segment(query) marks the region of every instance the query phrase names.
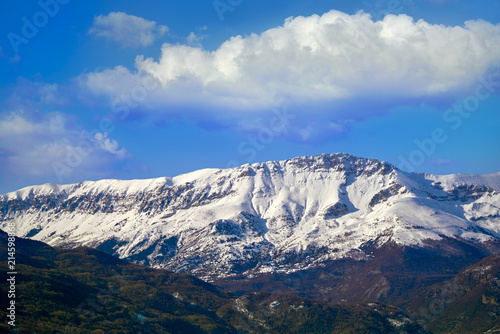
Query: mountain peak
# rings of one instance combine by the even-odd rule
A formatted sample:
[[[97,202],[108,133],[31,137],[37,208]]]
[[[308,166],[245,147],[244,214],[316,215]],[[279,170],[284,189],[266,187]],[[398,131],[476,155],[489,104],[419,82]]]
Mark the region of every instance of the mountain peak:
[[[281,171],[294,168],[294,169],[306,172],[323,171],[340,172],[344,172],[349,175],[352,174],[358,176],[364,173],[370,175],[378,171],[384,174],[395,170],[396,168],[389,163],[375,159],[369,159],[355,156],[345,153],[325,153],[323,154],[297,157],[290,159],[278,161],[271,161],[260,163],[247,164],[236,168],[242,168],[247,166],[255,170],[266,168],[270,170]]]

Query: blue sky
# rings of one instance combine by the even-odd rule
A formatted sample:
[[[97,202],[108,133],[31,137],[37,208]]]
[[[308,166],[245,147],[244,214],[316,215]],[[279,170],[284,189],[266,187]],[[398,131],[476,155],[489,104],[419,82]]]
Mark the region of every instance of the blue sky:
[[[172,176],[202,168],[223,168],[248,163],[291,158],[296,156],[340,152],[388,161],[405,170],[440,174],[457,173],[492,173],[500,171],[500,1],[420,0],[393,1],[262,1],[258,0],[184,1],[93,1],[44,0],[4,3],[0,16],[0,194],[35,184],[50,183],[68,183],[109,178],[127,179]]]

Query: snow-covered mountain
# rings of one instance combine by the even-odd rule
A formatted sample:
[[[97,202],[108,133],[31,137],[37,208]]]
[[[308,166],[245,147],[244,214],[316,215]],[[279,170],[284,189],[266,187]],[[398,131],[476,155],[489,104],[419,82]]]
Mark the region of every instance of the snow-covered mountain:
[[[28,237],[56,246],[74,247],[82,245],[96,247],[121,257],[152,266],[193,273],[206,278],[218,278],[244,273],[289,272],[315,267],[329,260],[347,257],[367,258],[362,246],[368,244],[379,246],[389,242],[420,248],[448,237],[483,245],[500,242],[500,173],[485,175],[435,175],[403,172],[388,163],[341,154],[325,154],[242,166],[230,169],[206,169],[174,177],[127,181],[107,180],[66,185],[49,184],[30,187],[0,196],[0,228],[5,229],[9,221],[15,221],[18,236]]]

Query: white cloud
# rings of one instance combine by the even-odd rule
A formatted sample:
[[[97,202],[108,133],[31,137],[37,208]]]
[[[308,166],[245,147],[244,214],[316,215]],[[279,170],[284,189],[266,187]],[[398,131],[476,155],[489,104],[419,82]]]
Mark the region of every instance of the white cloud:
[[[65,118],[64,114],[56,112],[51,113],[45,116],[38,115],[36,118],[43,118],[38,120],[22,110],[21,111],[9,113],[0,118],[0,139],[5,140],[9,140],[16,137],[43,136],[59,136],[64,134],[67,130],[65,129],[67,120]]]
[[[312,125],[303,123],[309,114],[323,115],[327,122],[320,122],[326,131],[339,131],[327,124],[346,124],[353,120],[377,114],[397,103],[413,103],[445,97],[454,99],[464,93],[484,74],[500,65],[500,26],[480,20],[465,22],[464,26],[453,27],[431,24],[421,20],[416,22],[407,15],[388,15],[381,21],[374,22],[370,15],[360,12],[352,16],[335,10],[319,16],[288,18],[282,26],[267,30],[260,35],[236,36],[224,42],[216,51],[208,51],[199,46],[163,44],[161,56],[158,60],[137,56],[135,73],[121,67],[88,74],[85,80],[89,89],[114,99],[136,85],[147,75],[151,75],[161,83],[161,88],[148,94],[142,106],[158,113],[168,114],[182,107],[199,110],[200,114],[221,113],[238,120],[247,117],[252,110],[260,112],[284,105],[299,106],[303,117],[296,117],[299,137],[309,137],[306,130]]]
[[[13,175],[22,175],[23,177],[40,176],[56,179],[57,175],[53,165],[65,166],[63,177],[70,177],[74,170],[99,172],[103,167],[117,159],[121,160],[129,156],[124,148],[119,148],[118,142],[109,138],[107,134],[97,134],[95,140],[88,137],[82,129],[74,125],[67,116],[59,112],[44,114],[37,112],[28,112],[19,110],[0,116],[0,174]],[[60,177],[58,181],[63,181]]]
[[[130,47],[134,48],[150,46],[159,38],[169,31],[167,26],[159,25],[154,21],[150,21],[140,17],[132,15],[129,15],[123,12],[111,12],[106,16],[100,15],[95,17],[93,25],[89,32],[91,34],[113,40],[121,44],[125,47]]]

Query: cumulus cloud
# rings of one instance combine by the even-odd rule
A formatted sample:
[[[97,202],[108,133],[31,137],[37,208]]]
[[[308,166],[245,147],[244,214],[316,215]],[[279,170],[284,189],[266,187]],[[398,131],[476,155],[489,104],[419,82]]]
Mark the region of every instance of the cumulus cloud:
[[[89,31],[90,34],[112,40],[119,43],[125,47],[130,47],[134,48],[150,46],[159,38],[169,31],[167,26],[159,25],[154,21],[147,20],[137,16],[127,14],[123,12],[112,12],[105,16],[100,15],[94,18],[94,22],[92,27]]]
[[[118,142],[109,138],[107,134],[98,133],[92,139],[66,115],[59,112],[54,112],[43,114],[38,112],[18,110],[4,114],[0,118],[0,174],[9,175],[21,175],[25,178],[40,176],[62,182],[66,177],[70,177],[74,170],[99,172],[102,166],[110,163],[117,159],[124,159],[128,154],[124,148],[119,148]]]
[[[431,24],[422,20],[416,21],[406,15],[387,15],[382,21],[373,21],[370,15],[362,12],[350,15],[337,11],[331,11],[320,16],[288,18],[283,25],[258,34],[232,37],[213,52],[198,46],[163,44],[160,59],[137,57],[135,72],[122,67],[87,74],[85,78],[87,88],[115,99],[126,90],[137,85],[144,76],[152,76],[161,83],[161,88],[149,94],[143,105],[153,111],[166,114],[181,107],[204,114],[225,115],[240,121],[253,112],[260,112],[285,105],[294,106],[298,115],[295,126],[309,138],[307,128],[319,126],[326,131],[336,131],[353,120],[371,116],[398,104],[421,102],[444,97],[453,99],[467,91],[479,78],[500,65],[500,26],[480,20],[464,22],[464,26],[447,26]],[[317,124],[305,122],[312,115],[321,121]]]

